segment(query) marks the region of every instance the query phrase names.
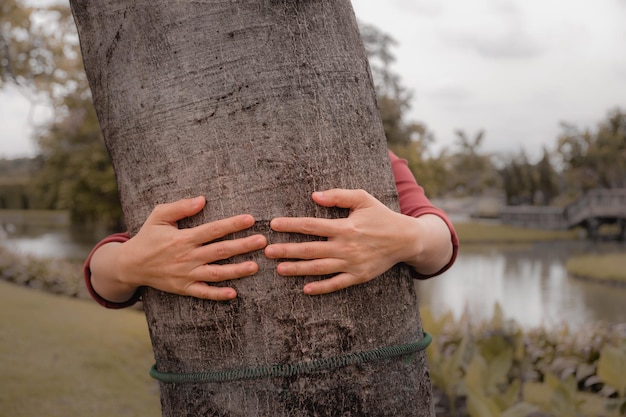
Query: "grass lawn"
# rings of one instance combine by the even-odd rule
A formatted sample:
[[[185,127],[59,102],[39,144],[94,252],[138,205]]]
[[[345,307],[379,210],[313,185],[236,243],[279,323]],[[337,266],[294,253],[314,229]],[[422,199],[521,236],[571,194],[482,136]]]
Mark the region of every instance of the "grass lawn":
[[[160,408],[157,383],[149,377],[148,371],[153,359],[145,318],[141,312],[134,310],[115,311],[102,308],[93,302],[54,295],[0,281],[0,417],[62,417],[160,416]]]
[[[478,244],[523,243],[530,243],[543,241],[566,240],[575,240],[579,238],[577,230],[564,231],[558,230],[544,230],[518,227],[493,223],[468,222],[466,223],[455,223],[454,225],[459,237],[461,244]]]
[[[626,254],[622,253],[615,253],[611,254],[600,254],[582,255],[569,259],[566,264],[567,271],[571,274],[582,278],[586,278],[594,280],[609,281],[626,285]]]

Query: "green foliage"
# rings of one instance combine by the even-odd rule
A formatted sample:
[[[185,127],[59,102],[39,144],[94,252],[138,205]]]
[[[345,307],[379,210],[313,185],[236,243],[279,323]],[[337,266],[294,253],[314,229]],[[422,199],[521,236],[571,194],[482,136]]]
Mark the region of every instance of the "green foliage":
[[[93,223],[110,228],[120,228],[122,224],[121,208],[118,200],[115,176],[101,136],[82,63],[75,26],[67,4],[55,4],[38,8],[30,7],[17,0],[7,0],[0,8],[0,89],[7,83],[15,84],[33,104],[44,103],[52,107],[54,114],[50,121],[37,129],[37,139],[41,153],[38,170],[29,177],[28,194],[37,196],[34,204],[24,197],[22,203],[16,202],[13,191],[7,189],[2,195],[7,201],[11,197],[10,205],[25,208],[68,209],[75,223]]]
[[[563,160],[564,172],[568,179],[568,184],[575,192],[580,193],[593,188],[619,188],[626,187],[626,168],[624,162],[626,158],[626,113],[617,108],[608,112],[606,119],[600,122],[595,131],[588,129],[582,130],[570,124],[563,124],[563,132],[558,139],[558,149]]]
[[[64,96],[67,91],[72,91],[77,80],[86,78],[76,69],[81,67],[82,61],[78,52],[78,41],[73,20],[68,5],[55,3],[35,8],[20,0],[4,0],[0,6],[0,89],[8,82],[20,87],[25,96],[33,102],[47,99],[52,105],[56,99]]]
[[[42,154],[43,166],[36,178],[36,183],[43,199],[49,203],[49,208],[69,210],[74,223],[92,223],[113,229],[122,228],[122,212],[118,197],[117,186],[113,168],[104,145],[95,111],[89,95],[74,94],[66,96],[64,101],[66,110],[54,121],[42,130],[39,142]]]
[[[522,204],[541,205],[550,205],[557,195],[559,191],[558,174],[553,165],[552,156],[544,146],[542,158],[538,163],[534,164],[530,162],[525,152],[523,151],[509,158],[508,162],[500,169],[504,192],[506,196],[507,204],[514,205]]]
[[[34,185],[32,179],[41,168],[42,164],[42,159],[38,157],[35,158],[0,159],[0,209],[18,209],[23,210],[44,209],[46,205],[37,189]]]
[[[481,130],[471,140],[463,130],[456,130],[457,139],[456,146],[457,151],[453,154],[448,163],[447,180],[447,189],[460,196],[470,196],[481,195],[488,191],[499,187],[499,177],[491,155],[482,153],[479,151],[486,133]]]
[[[611,417],[622,417],[626,415],[626,332],[606,325],[598,325],[572,333],[565,327],[560,330],[548,332],[544,328],[524,332],[514,322],[504,319],[501,309],[496,305],[492,321],[471,326],[465,316],[458,322],[449,314],[436,321],[426,309],[422,313],[423,326],[433,335],[434,340],[427,353],[434,386],[446,395],[450,404],[456,404],[459,396],[465,400],[468,415],[472,417],[525,417],[535,413],[546,413],[550,416]],[[460,415],[452,407],[450,415]]]
[[[360,29],[361,35],[369,62],[376,91],[385,133],[389,144],[406,144],[425,136],[426,130],[422,124],[408,122],[404,120],[406,112],[410,109],[410,102],[412,94],[401,84],[399,76],[391,68],[396,59],[390,48],[396,45],[396,41],[390,36],[371,25],[361,24]]]
[[[448,175],[446,166],[447,162],[447,157],[445,152],[433,157],[427,150],[422,141],[413,141],[405,144],[388,144],[390,149],[397,155],[406,160],[410,169],[428,196],[438,196],[443,195],[447,191],[446,184],[446,179]]]
[[[24,286],[40,289],[50,293],[63,295],[71,297],[87,297],[86,289],[82,281],[82,270],[80,264],[62,260],[40,259],[33,256],[22,256],[0,246],[0,280],[11,282]]]
[[[396,45],[396,41],[387,34],[370,25],[360,24],[361,34],[371,68],[384,130],[388,146],[396,155],[407,160],[410,169],[429,195],[434,196],[443,194],[446,190],[445,180],[446,176],[446,164],[447,158],[444,152],[437,156],[431,155],[430,148],[434,141],[434,136],[422,122],[408,121],[406,115],[410,108],[412,94],[402,84],[399,76],[391,69],[395,59],[391,49]]]
[[[601,380],[615,389],[620,397],[626,397],[626,341],[620,346],[604,346],[600,354],[600,358],[598,364],[598,376]]]
[[[540,201],[532,200],[537,203],[549,206],[559,193],[558,174],[551,161],[551,155],[545,147],[543,149],[543,158],[537,163],[536,168],[538,178],[537,181],[537,190],[540,194]]]

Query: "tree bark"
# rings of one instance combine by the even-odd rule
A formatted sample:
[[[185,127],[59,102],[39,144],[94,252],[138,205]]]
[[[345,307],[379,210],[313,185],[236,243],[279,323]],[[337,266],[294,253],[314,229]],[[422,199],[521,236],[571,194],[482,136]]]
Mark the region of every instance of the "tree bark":
[[[165,0],[101,1],[71,0],[71,4],[79,32],[84,62],[103,134],[116,171],[126,223],[133,236],[156,204],[204,194],[208,203],[203,213],[178,225],[188,227],[242,213],[254,214],[258,224],[249,233],[263,232],[271,242],[307,240],[311,237],[273,233],[268,222],[277,216],[347,216],[342,210],[317,207],[310,198],[311,191],[333,188],[363,188],[397,211],[397,197],[369,69],[350,0],[176,1]],[[214,371],[278,364],[292,364],[414,342],[422,337],[416,293],[406,266],[400,265],[371,282],[328,295],[313,297],[302,294],[303,284],[317,277],[285,278],[275,274],[276,263],[259,252],[253,255],[261,270],[256,276],[231,282],[239,297],[232,302],[211,302],[144,289],[144,305],[158,370],[168,372]],[[434,416],[425,352],[407,356],[364,363],[309,374],[223,382],[160,383],[163,416]]]

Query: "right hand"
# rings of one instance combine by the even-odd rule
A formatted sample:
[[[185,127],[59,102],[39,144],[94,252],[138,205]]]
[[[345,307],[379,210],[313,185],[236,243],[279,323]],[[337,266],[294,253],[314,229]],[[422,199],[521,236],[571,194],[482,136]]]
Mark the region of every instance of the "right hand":
[[[131,288],[147,286],[166,292],[212,300],[229,300],[235,298],[237,294],[233,288],[212,286],[209,282],[220,282],[252,275],[258,271],[258,265],[255,261],[227,264],[213,264],[213,262],[261,249],[267,245],[266,237],[259,234],[232,240],[214,241],[229,234],[247,229],[253,225],[256,220],[250,215],[244,214],[212,222],[188,229],[178,229],[177,221],[200,212],[207,202],[203,196],[190,199],[184,199],[173,203],[157,205],[137,234],[129,240],[119,245],[117,249],[116,275],[119,282]]]

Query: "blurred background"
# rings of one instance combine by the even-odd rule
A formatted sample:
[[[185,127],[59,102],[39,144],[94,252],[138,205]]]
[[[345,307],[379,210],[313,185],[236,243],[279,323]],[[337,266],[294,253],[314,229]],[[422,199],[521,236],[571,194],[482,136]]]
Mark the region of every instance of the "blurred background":
[[[455,266],[439,278],[417,283],[425,328],[438,337],[428,350],[439,415],[626,415],[626,53],[626,0],[536,2],[483,0],[464,2],[460,0],[358,0],[353,3],[369,58],[389,147],[405,160],[434,203],[448,211],[461,238],[461,251]],[[67,2],[4,0],[0,6],[0,278],[11,283],[0,286],[0,373],[12,377],[0,379],[0,416],[71,415],[155,415],[158,411],[158,387],[143,373],[152,362],[147,331],[138,311],[107,313],[89,301],[81,282],[81,263],[95,243],[109,233],[124,230],[114,174],[102,140],[82,65],[75,28]],[[50,386],[40,369],[66,369],[67,382]],[[94,323],[111,331],[94,333]],[[33,369],[13,364],[29,362]]]

